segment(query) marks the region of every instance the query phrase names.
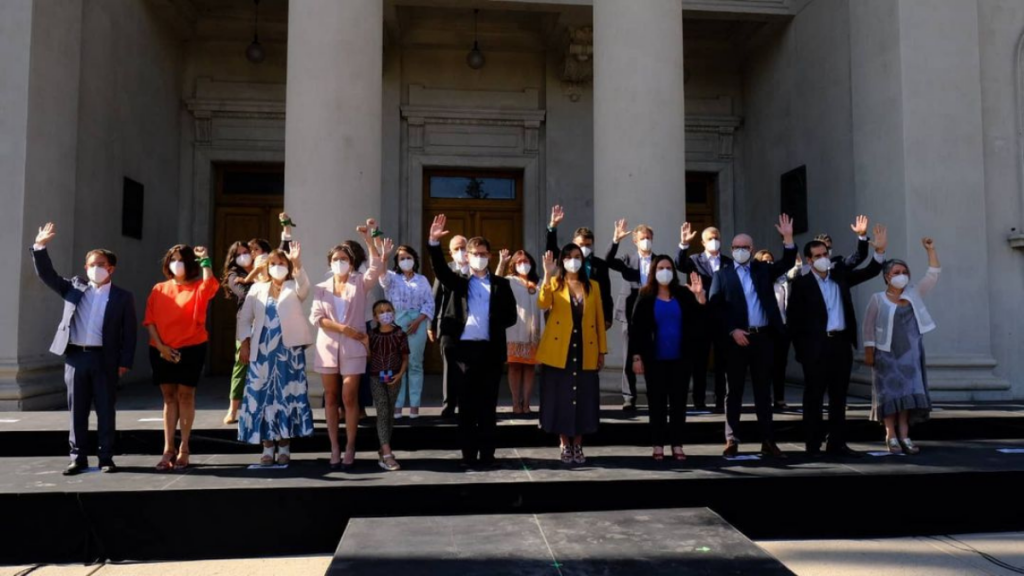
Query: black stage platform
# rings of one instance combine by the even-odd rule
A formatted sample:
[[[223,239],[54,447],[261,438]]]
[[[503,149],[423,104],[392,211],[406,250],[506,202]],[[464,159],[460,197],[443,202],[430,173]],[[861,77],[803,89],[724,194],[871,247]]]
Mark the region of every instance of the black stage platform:
[[[60,476],[66,456],[7,457],[0,460],[0,507],[10,528],[0,549],[0,563],[74,562],[242,557],[332,552],[350,519],[364,517],[536,514],[589,511],[708,507],[750,538],[840,538],[1024,530],[1024,499],[1019,496],[1024,476],[1024,454],[1000,452],[999,448],[1024,449],[1022,437],[955,442],[935,441],[917,435],[923,453],[914,457],[811,458],[795,444],[781,445],[792,456],[785,460],[723,460],[720,443],[687,446],[687,462],[654,462],[647,447],[591,446],[585,466],[563,466],[554,446],[499,449],[499,466],[489,470],[462,472],[455,452],[447,450],[396,451],[404,470],[388,474],[377,468],[374,453],[362,452],[353,472],[328,472],[325,454],[297,454],[289,469],[249,469],[259,456],[254,448],[247,454],[192,454],[193,468],[176,474],[153,471],[158,455],[119,456],[120,473],[111,475],[92,472],[71,478]],[[881,450],[881,442],[852,445],[859,450]],[[639,436],[647,428],[634,422],[635,432]]]
[[[382,574],[421,576],[459,574],[463,576],[497,576],[639,574],[647,576],[792,575],[791,571],[707,508],[693,509],[639,510],[572,513],[408,517],[351,520],[327,572],[327,576],[378,576]]]

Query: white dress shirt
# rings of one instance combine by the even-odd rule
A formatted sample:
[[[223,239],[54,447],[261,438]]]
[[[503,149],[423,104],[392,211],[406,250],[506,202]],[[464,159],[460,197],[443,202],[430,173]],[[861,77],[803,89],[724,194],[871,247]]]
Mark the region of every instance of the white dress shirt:
[[[489,341],[489,303],[491,295],[491,277],[489,273],[482,277],[474,275],[469,278],[468,303],[468,314],[465,327],[461,337],[462,341]]]
[[[640,286],[642,287],[646,285],[648,280],[648,275],[652,260],[653,254],[647,256],[643,256],[638,253],[640,278]]]
[[[766,326],[768,323],[767,317],[761,304],[751,277],[750,276],[750,268],[749,263],[745,265],[736,265],[735,268],[743,289],[748,313],[748,326],[758,328]]]
[[[69,342],[74,345],[86,347],[99,347],[103,345],[102,330],[105,311],[109,299],[111,284],[108,282],[99,287],[90,282],[77,306],[76,311],[71,323]]]

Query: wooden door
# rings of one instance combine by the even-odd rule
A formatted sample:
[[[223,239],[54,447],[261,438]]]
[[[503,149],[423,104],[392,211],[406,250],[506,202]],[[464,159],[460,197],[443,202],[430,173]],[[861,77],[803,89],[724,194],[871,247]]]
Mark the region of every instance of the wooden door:
[[[254,238],[266,238],[275,249],[279,245],[281,229],[278,216],[283,210],[283,164],[226,164],[215,166],[216,175],[215,208],[212,254],[217,275],[221,275],[229,246],[236,241],[246,242]],[[227,298],[222,292],[212,302],[210,334],[210,375],[229,375],[234,363],[236,300]]]
[[[513,252],[523,247],[522,173],[505,171],[437,169],[424,171],[423,231],[428,231],[435,215],[445,214],[450,235],[441,241],[447,254],[447,242],[453,235],[461,235],[469,238],[480,236],[487,238],[491,246],[490,268],[493,272],[497,267],[499,250],[506,248]],[[427,373],[440,373],[442,369],[439,347],[428,343],[424,361],[424,368]],[[424,257],[423,273],[433,282],[434,274],[428,258]],[[425,254],[426,246],[424,238],[421,253]]]
[[[686,217],[692,228],[698,233],[698,237],[690,244],[689,255],[700,253],[703,249],[700,239],[701,232],[706,228],[712,226],[717,226],[716,207],[717,174],[713,173],[699,172],[686,172]]]

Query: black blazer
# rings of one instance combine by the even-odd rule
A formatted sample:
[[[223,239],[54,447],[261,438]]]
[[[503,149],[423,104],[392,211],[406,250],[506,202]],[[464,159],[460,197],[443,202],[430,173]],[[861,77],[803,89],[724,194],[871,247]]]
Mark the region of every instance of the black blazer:
[[[434,246],[428,244],[428,250],[437,279],[451,294],[442,312],[438,313],[440,317],[440,336],[450,342],[460,340],[468,317],[468,304],[469,278],[460,275],[450,269],[446,262],[440,245]],[[518,313],[515,298],[508,280],[491,273],[490,277],[491,285],[489,325],[489,338],[491,359],[503,363],[507,357],[506,338],[506,330],[517,323]]]
[[[712,267],[705,251],[688,257],[685,249],[679,249],[677,255],[675,264],[678,270],[688,278],[691,273],[696,272],[700,277],[703,283],[704,289],[710,291],[715,272]],[[720,270],[733,266],[733,260],[724,254],[720,253]]]
[[[828,317],[825,301],[813,272],[793,280],[787,310],[787,327],[795,348],[797,360],[802,363],[818,357],[824,342],[828,337],[826,333]],[[831,279],[838,285],[844,313],[845,329],[840,337],[852,347],[856,349],[858,342],[858,332],[854,306],[851,294],[851,288],[873,278],[881,273],[882,265],[873,258],[867,267],[851,270],[843,266],[835,266],[830,272]]]
[[[739,266],[735,264],[728,268],[721,268],[713,277],[709,300],[716,329],[721,335],[730,335],[735,329],[749,329],[747,305],[741,282],[735,269]],[[751,259],[748,265],[757,296],[766,315],[769,325],[780,333],[784,332],[785,328],[774,292],[774,284],[777,279],[794,266],[797,251],[795,246],[784,250],[783,257],[772,264],[768,264]]]
[[[451,292],[442,285],[439,279],[435,278],[432,288],[432,292],[434,299],[435,309],[435,314],[431,321],[431,327],[440,339],[440,329],[442,313],[446,306],[450,298]],[[451,262],[447,265],[450,270],[455,270],[455,262]],[[442,339],[441,343],[442,347],[449,344]]]
[[[133,368],[138,327],[133,297],[130,292],[112,284],[102,323],[102,352],[105,369],[116,375],[118,367]],[[71,326],[77,307],[89,285],[88,281],[80,277],[63,278],[55,272],[47,250],[31,251],[37,276],[64,300],[63,314],[50,349],[53,354],[64,355],[69,342]]]
[[[655,303],[657,298],[656,294],[639,294],[635,304],[629,330],[629,348],[632,354],[640,354],[646,367],[653,360],[656,350],[656,331]],[[692,359],[695,342],[700,338],[706,327],[706,306],[700,305],[693,294],[684,287],[680,286],[673,293],[674,301],[682,308],[682,327],[681,358],[688,362]],[[632,358],[628,358],[626,362],[632,362]]]
[[[624,281],[632,283],[640,283],[642,277],[639,268],[639,255],[631,253],[620,256],[617,255],[620,243],[612,242],[607,250],[605,259],[609,269],[619,273]],[[639,291],[637,288],[632,288],[626,299],[624,312],[627,320],[627,325],[632,321],[632,313]]]
[[[590,265],[590,274],[589,279],[596,281],[600,289],[602,307],[606,323],[611,323],[613,316],[612,316],[614,299],[611,293],[609,270],[607,262],[592,253],[588,258]],[[557,229],[548,228],[546,239],[546,250],[551,251],[556,258],[559,256],[561,248],[558,243],[557,234]]]

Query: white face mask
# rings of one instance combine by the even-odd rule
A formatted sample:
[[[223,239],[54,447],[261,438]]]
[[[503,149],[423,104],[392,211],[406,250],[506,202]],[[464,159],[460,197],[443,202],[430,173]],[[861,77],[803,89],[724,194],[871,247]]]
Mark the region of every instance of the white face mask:
[[[461,266],[465,266],[467,262],[466,255],[466,251],[463,249],[459,249],[452,252],[453,259],[457,264]]]
[[[658,283],[664,286],[670,284],[671,280],[675,275],[672,269],[663,268],[658,270],[657,271],[655,276]]]
[[[577,273],[581,269],[582,265],[582,260],[577,258],[571,258],[563,260],[563,265],[566,271],[570,273]]]
[[[415,262],[412,258],[408,258],[399,260],[398,265],[400,269],[404,272],[408,272],[413,270]]]
[[[469,263],[471,268],[475,271],[482,271],[486,269],[490,258],[482,256],[474,255],[469,256]]]
[[[523,262],[525,263],[520,263],[516,265],[516,269],[517,273],[523,276],[528,275],[532,268],[530,264]]]
[[[580,247],[583,257],[588,259],[591,255],[593,251],[591,246],[582,246]]]
[[[284,265],[271,265],[269,268],[269,273],[272,278],[276,280],[281,281],[285,279],[288,275],[288,267]]]
[[[235,260],[236,264],[244,268],[248,268],[252,263],[253,259],[251,254],[245,253],[237,256]]]
[[[637,245],[640,251],[647,252],[651,252],[652,243],[650,239],[644,238],[637,242]]]
[[[732,251],[732,256],[735,261],[741,265],[745,264],[749,261],[750,257],[750,251],[746,249],[736,249]]]
[[[908,275],[904,274],[896,274],[890,277],[890,285],[897,289],[901,289],[905,288],[908,284],[910,279]]]
[[[351,266],[349,262],[345,260],[333,260],[331,263],[331,268],[332,272],[336,275],[343,275],[349,272]]]
[[[92,266],[87,269],[88,279],[95,284],[99,285],[106,281],[109,276],[109,272],[103,266]]]
[[[720,240],[716,239],[710,239],[705,245],[706,250],[710,253],[716,253],[720,250],[721,244]]]
[[[831,268],[831,264],[830,260],[826,257],[815,259],[812,265],[813,265],[814,269],[820,272],[827,272]]]
[[[383,312],[379,314],[379,319],[378,321],[380,325],[391,325],[394,321],[394,312]]]
[[[184,262],[180,261],[172,261],[169,265],[169,269],[171,273],[174,277],[182,277],[185,273],[185,266]]]

